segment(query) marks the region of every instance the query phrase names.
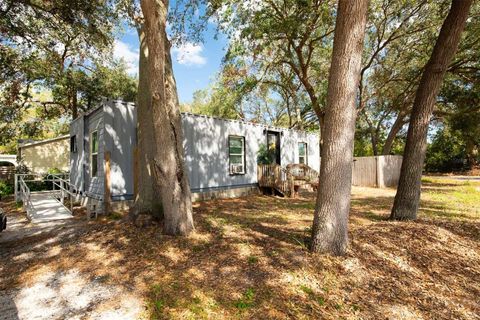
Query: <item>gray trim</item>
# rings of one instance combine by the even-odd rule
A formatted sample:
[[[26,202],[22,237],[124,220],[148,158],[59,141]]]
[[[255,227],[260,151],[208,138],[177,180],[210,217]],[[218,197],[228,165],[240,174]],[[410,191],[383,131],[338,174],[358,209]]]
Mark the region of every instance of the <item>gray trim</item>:
[[[52,142],[61,141],[59,140],[69,139],[70,135],[64,135],[62,136],[56,137],[54,138],[37,141],[24,143],[20,144],[18,148],[26,148],[38,145],[51,143]]]
[[[134,195],[132,194],[124,194],[122,195],[117,195],[111,196],[111,200],[114,201],[119,201],[134,200]]]
[[[258,183],[251,183],[247,184],[240,184],[225,186],[214,187],[210,187],[191,189],[192,194],[193,193],[196,193],[212,191],[225,190],[241,188],[248,187],[253,187],[258,186]]]

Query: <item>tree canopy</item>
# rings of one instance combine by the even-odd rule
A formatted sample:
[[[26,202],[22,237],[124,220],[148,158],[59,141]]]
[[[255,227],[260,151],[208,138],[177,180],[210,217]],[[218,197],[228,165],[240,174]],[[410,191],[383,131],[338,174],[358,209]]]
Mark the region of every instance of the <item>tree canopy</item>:
[[[4,2],[0,8],[0,67],[1,73],[0,84],[1,92],[0,97],[1,139],[0,144],[12,145],[16,139],[21,137],[41,138],[48,134],[48,122],[55,122],[59,128],[65,128],[60,132],[65,132],[66,124],[71,117],[76,117],[80,111],[88,109],[103,97],[116,98],[134,101],[136,93],[136,80],[127,74],[125,63],[111,59],[114,33],[121,21],[121,17],[115,2],[99,0],[89,1],[11,1]]]

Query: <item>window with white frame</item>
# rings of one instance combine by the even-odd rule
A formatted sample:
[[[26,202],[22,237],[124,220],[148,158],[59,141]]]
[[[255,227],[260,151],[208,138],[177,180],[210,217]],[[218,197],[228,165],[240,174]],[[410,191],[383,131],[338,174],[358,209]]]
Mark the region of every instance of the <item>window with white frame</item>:
[[[92,131],[90,135],[90,167],[91,177],[96,177],[98,172],[98,131]]]
[[[245,174],[245,138],[240,136],[229,136],[228,140],[229,152],[229,170],[230,174]]]
[[[308,156],[307,143],[301,142],[298,143],[299,162],[301,164],[308,164]]]

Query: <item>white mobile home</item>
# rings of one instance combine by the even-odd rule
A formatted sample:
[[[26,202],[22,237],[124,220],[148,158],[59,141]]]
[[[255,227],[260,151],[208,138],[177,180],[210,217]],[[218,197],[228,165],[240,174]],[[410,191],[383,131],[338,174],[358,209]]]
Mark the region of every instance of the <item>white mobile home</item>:
[[[268,126],[242,121],[221,119],[212,117],[183,113],[182,120],[185,154],[185,164],[192,192],[195,198],[203,198],[214,193],[237,195],[257,188],[257,158],[262,146],[271,146],[274,150],[274,161],[283,166],[294,163],[306,163],[315,170],[319,170],[319,139],[318,134]],[[103,198],[107,189],[112,201],[134,199],[134,152],[136,145],[136,112],[133,104],[116,101],[106,101],[94,110],[81,116],[73,121],[70,128],[71,154],[70,161],[71,181],[80,191]],[[109,181],[109,185],[105,186],[105,181]],[[105,179],[106,170],[109,178]]]

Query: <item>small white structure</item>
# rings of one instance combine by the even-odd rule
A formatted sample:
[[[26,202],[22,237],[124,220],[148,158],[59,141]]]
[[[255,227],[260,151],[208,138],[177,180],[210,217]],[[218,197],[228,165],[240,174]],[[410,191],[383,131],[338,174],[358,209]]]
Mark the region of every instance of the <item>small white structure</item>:
[[[11,164],[16,167],[17,165],[18,167],[17,159],[17,155],[4,154],[0,154],[0,162],[6,162]]]
[[[210,197],[214,192],[232,196],[257,189],[257,158],[262,147],[269,145],[274,151],[276,163],[285,166],[292,163],[304,163],[316,170],[320,169],[319,133],[310,133],[241,121],[221,119],[212,117],[183,113],[182,120],[185,154],[185,164],[192,192],[196,198]],[[103,199],[107,196],[110,201],[134,199],[134,168],[136,141],[136,112],[134,104],[117,101],[106,101],[90,112],[79,117],[72,122],[70,128],[70,181],[81,192]]]
[[[57,169],[63,172],[69,171],[69,135],[63,135],[61,136],[49,139],[37,141],[30,141],[19,143],[18,150],[18,156],[22,165],[24,165],[32,172],[39,174],[46,174],[51,169]]]

